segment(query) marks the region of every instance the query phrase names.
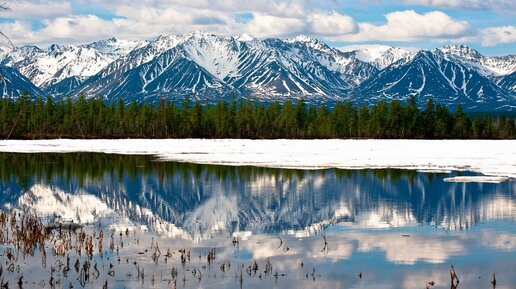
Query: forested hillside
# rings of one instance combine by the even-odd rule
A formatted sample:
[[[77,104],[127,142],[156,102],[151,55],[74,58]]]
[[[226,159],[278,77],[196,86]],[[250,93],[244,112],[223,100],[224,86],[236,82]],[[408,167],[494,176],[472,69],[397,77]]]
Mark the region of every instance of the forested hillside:
[[[122,100],[107,104],[99,99],[80,97],[74,102],[69,97],[66,101],[54,102],[50,97],[45,100],[39,98],[33,101],[26,94],[16,100],[2,99],[0,103],[0,137],[4,139],[63,138],[295,138],[303,139],[318,138],[425,138],[430,139],[453,138],[514,138],[516,134],[514,118],[485,116],[472,118],[468,117],[459,105],[454,112],[450,112],[445,106],[429,100],[423,110],[418,109],[415,98],[411,98],[406,105],[398,101],[381,102],[369,108],[365,106],[358,107],[350,102],[338,103],[333,107],[307,105],[304,101],[266,104],[247,101],[221,101],[214,105],[186,100],[180,105],[161,100],[157,105],[132,103],[126,106]]]

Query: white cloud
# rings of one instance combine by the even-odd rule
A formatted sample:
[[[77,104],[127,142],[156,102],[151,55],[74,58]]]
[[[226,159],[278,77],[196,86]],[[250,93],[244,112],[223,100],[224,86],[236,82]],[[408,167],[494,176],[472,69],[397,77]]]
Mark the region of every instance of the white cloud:
[[[352,17],[333,11],[331,14],[321,13],[314,13],[308,16],[308,22],[310,27],[310,31],[314,34],[321,35],[339,35],[351,33],[356,32],[358,28]]]
[[[480,32],[480,41],[483,46],[494,46],[499,44],[516,43],[516,26],[504,26],[502,27],[495,27],[484,29]]]
[[[313,0],[258,0],[252,1],[230,0],[213,1],[205,0],[191,0],[187,1],[181,0],[142,0],[138,1],[120,0],[113,0],[109,1],[99,0],[82,0],[86,3],[91,2],[95,5],[101,5],[116,11],[121,7],[145,7],[155,9],[166,9],[170,8],[177,9],[183,9],[189,11],[193,11],[199,9],[205,9],[224,14],[239,12],[262,13],[274,16],[296,17],[300,17],[304,15],[309,11],[313,11],[313,7],[325,1],[314,2]]]
[[[501,12],[506,13],[516,13],[516,1],[512,0],[404,0],[403,3],[411,5],[419,5],[436,7],[443,8],[456,8],[476,10],[492,10]]]
[[[16,21],[11,23],[4,23],[0,24],[0,29],[15,45],[21,43],[26,43],[27,40],[31,41],[34,37],[31,26],[29,23],[21,21]],[[0,38],[2,45],[6,44],[3,38]]]
[[[189,11],[183,7],[158,9],[150,7],[135,7],[123,6],[116,9],[117,14],[124,18],[139,22],[143,24],[150,25],[176,24],[179,25],[194,25],[198,24],[211,25],[211,24],[226,25],[233,19],[227,15],[221,14],[209,9],[197,9]]]
[[[315,36],[327,36],[351,33],[357,31],[357,26],[351,17],[333,11],[332,13],[314,12],[302,17],[282,17],[261,13],[253,13],[253,19],[244,25],[243,31],[257,37],[274,37],[290,36],[298,34],[309,34]]]
[[[455,19],[440,11],[421,13],[412,10],[398,11],[385,14],[385,24],[367,22],[357,23],[352,16],[345,14],[343,10],[331,10],[339,6],[334,0],[260,0],[252,1],[230,0],[213,1],[207,0],[142,0],[138,1],[120,0],[103,1],[98,0],[38,0],[10,0],[9,5],[13,10],[1,13],[0,18],[13,18],[14,22],[0,24],[0,30],[10,36],[16,45],[27,44],[47,45],[53,43],[83,43],[113,36],[128,39],[150,39],[162,34],[176,34],[185,33],[195,30],[201,30],[220,35],[239,35],[245,32],[257,38],[274,37],[290,37],[301,33],[327,41],[345,41],[355,43],[376,41],[381,42],[395,41],[400,42],[422,41],[445,42],[475,42],[487,46],[515,42],[514,26],[494,27],[477,31],[466,21]],[[443,7],[465,7],[471,9],[494,9],[493,7],[516,7],[516,1],[472,0],[399,0],[409,4]],[[104,19],[94,13],[107,10],[112,12],[113,19]],[[244,15],[243,19],[236,16]]]
[[[59,1],[37,0],[34,1],[16,1],[8,2],[4,5],[10,9],[0,12],[0,18],[27,19],[43,19],[69,15],[72,11],[70,1]]]
[[[338,37],[338,40],[353,41],[404,41],[431,40],[455,38],[463,37],[471,34],[474,32],[468,22],[456,20],[442,12],[436,11],[420,14],[412,10],[407,10],[389,13],[385,15],[387,23],[382,25],[378,25],[367,23],[359,23],[359,32]]]
[[[305,22],[301,19],[297,18],[293,18],[279,17],[265,14],[261,13],[253,13],[253,19],[244,26],[244,32],[248,33],[256,37],[260,37],[283,36],[285,35],[302,33],[305,28]]]
[[[419,261],[423,261],[428,263],[437,264],[445,262],[452,256],[464,251],[465,245],[462,240],[452,239],[436,238],[429,239],[424,236],[413,236],[410,238],[405,238],[400,236],[370,235],[359,235],[355,236],[358,241],[358,246],[357,250],[360,252],[368,252],[379,249],[385,252],[385,257],[388,261],[399,264],[413,264]]]

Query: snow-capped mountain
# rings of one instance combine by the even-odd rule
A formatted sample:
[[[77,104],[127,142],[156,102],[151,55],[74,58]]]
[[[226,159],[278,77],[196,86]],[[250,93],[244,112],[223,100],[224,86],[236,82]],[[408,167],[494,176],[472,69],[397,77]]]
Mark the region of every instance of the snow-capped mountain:
[[[496,82],[498,86],[514,94],[516,94],[516,72],[514,72],[512,73],[504,76],[497,79]]]
[[[3,50],[0,54],[0,61],[1,65],[8,66],[15,68],[22,74],[31,80],[37,86],[49,93],[60,95],[64,92],[70,92],[75,87],[69,83],[72,78],[75,81],[79,79],[84,79],[96,74],[110,63],[122,56],[137,48],[145,45],[147,41],[124,41],[112,38],[81,46],[71,45],[60,45],[54,44],[46,49],[41,49],[35,46],[25,46],[16,48],[12,51]]]
[[[72,76],[81,76],[85,77],[94,75],[111,62],[111,59],[94,49],[70,45],[65,46],[53,45],[44,50],[34,46],[27,46],[14,49],[14,51],[8,54],[2,59],[1,64],[5,66],[10,66],[17,69],[37,86],[41,88],[45,88],[60,81]]]
[[[42,96],[45,94],[28,79],[17,71],[17,70],[10,67],[0,66],[0,82],[1,98],[7,98],[14,99],[26,92],[32,97]]]
[[[377,72],[377,70],[372,64],[357,57],[356,53],[346,53],[334,48],[332,48],[320,41],[315,39],[301,35],[294,38],[285,40],[287,42],[296,44],[299,46],[306,46],[310,48],[307,52],[318,62],[329,70],[339,74],[341,79],[342,79],[348,83],[351,88],[359,84]]]
[[[360,96],[362,103],[377,103],[383,100],[400,100],[405,101],[411,96],[415,97],[419,105],[423,106],[430,97],[437,102],[453,108],[460,103],[467,110],[488,110],[503,109],[510,110],[516,107],[515,97],[495,84],[482,73],[461,61],[455,61],[440,50],[434,51],[421,51],[414,56],[403,59],[387,67],[376,75],[364,82],[354,91],[355,95]]]
[[[268,100],[302,97],[334,99],[344,95],[359,82],[377,71],[369,64],[353,59],[347,60],[345,54],[314,39],[300,38],[287,40],[267,39],[262,41],[247,37],[222,37],[197,31],[179,36],[162,36],[146,45],[113,62],[78,88],[74,94],[83,93],[90,95],[102,95],[110,99],[124,95],[126,100],[149,101],[153,96],[164,95],[170,100],[180,100],[187,96],[196,99],[208,98],[212,100],[229,97],[234,90],[244,96]]]
[[[414,95],[422,104],[430,97],[453,108],[461,102],[466,110],[511,110],[516,108],[514,77],[516,70],[516,55],[489,57],[481,55],[478,51],[463,45],[449,45],[430,51],[417,51],[413,49],[384,46],[357,47],[344,51],[331,47],[319,40],[303,36],[286,39],[256,39],[249,35],[235,37],[215,35],[199,31],[180,35],[162,35],[152,41],[128,41],[111,38],[84,45],[51,45],[47,50],[33,46],[23,46],[10,51],[6,49],[0,50],[0,64],[15,68],[47,94],[59,97],[76,96],[82,93],[91,97],[101,97],[107,101],[122,98],[127,102],[155,102],[163,98],[172,101],[182,101],[185,97],[212,102],[235,95],[242,98],[268,102],[303,98],[307,102],[316,104],[350,100],[370,104],[389,99],[405,99]]]
[[[88,48],[92,48],[98,51],[111,59],[117,59],[122,56],[129,54],[132,51],[148,44],[148,41],[144,40],[139,41],[135,41],[121,40],[114,37],[112,38],[98,41],[82,46]]]
[[[45,88],[45,93],[50,95],[57,96],[70,96],[67,93],[72,91],[84,83],[84,81],[89,77],[77,76],[71,76],[69,77],[64,79]]]
[[[88,80],[81,86],[76,89],[74,95],[81,93],[92,96],[98,95],[102,95],[109,99],[115,99],[121,96],[127,101],[134,100],[138,102],[157,102],[162,96],[166,95],[168,100],[175,101],[180,101],[186,96],[192,96],[196,98],[213,99],[232,90],[228,85],[221,81],[195,62],[187,57],[182,50],[174,48],[167,51],[148,62],[125,71],[117,71],[103,77],[99,74]]]
[[[303,97],[312,100],[320,98],[333,99],[346,93],[352,87],[352,83],[348,82],[343,74],[336,70],[332,70],[319,60],[322,57],[330,57],[323,52],[310,46],[314,43],[284,41],[277,39],[265,39],[267,40],[239,43],[239,51],[237,72],[224,80],[236,89],[255,98],[273,100],[289,98],[299,98]]]
[[[103,174],[83,182],[61,176],[66,173],[53,170],[52,177],[45,183],[35,177],[28,179],[27,188],[17,187],[16,181],[0,182],[0,201],[5,207],[8,203],[40,217],[53,216],[78,223],[90,223],[102,218],[101,223],[112,228],[124,228],[142,225],[160,234],[172,236],[180,235],[190,239],[207,240],[218,234],[229,236],[236,232],[244,232],[277,234],[284,232],[305,236],[330,225],[344,222],[362,228],[379,228],[413,226],[429,224],[449,229],[463,229],[486,220],[506,220],[514,218],[513,211],[516,203],[511,196],[511,185],[509,181],[501,187],[495,186],[480,187],[472,185],[466,185],[472,196],[451,201],[464,190],[464,184],[446,183],[439,177],[430,178],[427,174],[387,174],[370,171],[345,173],[332,170],[322,171],[307,171],[302,174],[281,171],[276,174],[260,169],[252,169],[243,175],[239,168],[228,168],[228,172],[204,167],[179,166],[170,171],[131,172],[126,168],[113,175],[109,167],[98,167]]]
[[[499,57],[488,57],[484,56],[477,51],[465,45],[448,45],[435,50],[442,52],[448,60],[452,60],[459,61],[478,71],[488,77],[506,75],[516,71],[516,55],[503,56]]]
[[[389,46],[375,45],[376,46],[354,47],[351,50],[344,48],[354,55],[358,59],[365,62],[370,64],[380,70],[398,61],[398,60],[410,57],[416,54],[417,51],[408,49]]]

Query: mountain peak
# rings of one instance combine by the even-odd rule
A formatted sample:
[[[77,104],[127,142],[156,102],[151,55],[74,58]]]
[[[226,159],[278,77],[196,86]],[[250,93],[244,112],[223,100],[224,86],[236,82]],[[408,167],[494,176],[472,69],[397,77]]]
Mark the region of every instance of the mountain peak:
[[[96,94],[115,99],[123,95],[128,102],[132,100],[154,102],[156,95],[162,95],[172,101],[179,100],[185,96],[218,100],[235,92],[244,97],[251,96],[261,100],[282,101],[289,99],[303,98],[311,102],[351,100],[354,94],[366,104],[371,100],[359,98],[371,95],[379,99],[393,98],[408,95],[432,96],[438,98],[444,95],[467,101],[476,100],[494,101],[494,98],[481,98],[488,94],[500,96],[500,100],[490,106],[483,104],[479,105],[488,108],[509,103],[505,95],[514,95],[514,90],[496,88],[495,77],[516,72],[516,57],[485,57],[467,45],[448,45],[431,51],[423,50],[417,53],[415,49],[376,45],[360,46],[350,46],[339,49],[331,47],[319,40],[303,35],[287,39],[269,38],[260,41],[247,34],[239,36],[221,36],[197,30],[177,35],[161,35],[154,41],[120,40],[114,37],[83,45],[55,45],[43,50],[33,46],[18,47],[11,52],[1,52],[2,65],[12,66],[47,93],[60,95]],[[511,87],[511,78],[504,81],[504,87]],[[449,105],[456,104],[450,100]]]
[[[49,46],[48,50],[51,52],[55,52],[61,50],[62,46],[58,44],[53,44]]]
[[[293,42],[306,43],[319,43],[319,40],[309,37],[305,35],[297,35],[296,37],[287,39],[286,42],[293,43]]]
[[[349,51],[354,54],[356,58],[360,60],[371,64],[380,69],[382,69],[402,59],[410,58],[410,56],[415,55],[415,51],[412,51],[407,49],[383,45],[368,45],[366,46],[352,46],[344,47],[343,51]]]
[[[252,36],[246,33],[245,33],[238,36],[234,38],[238,41],[244,42],[247,42],[255,40],[256,39]]]
[[[446,45],[442,47],[437,49],[439,51],[445,54],[451,55],[467,59],[469,60],[474,59],[479,59],[483,57],[479,52],[472,48],[466,45],[460,44],[454,44],[450,45]]]
[[[111,38],[104,39],[93,42],[84,46],[89,47],[95,47],[106,46],[111,45],[111,44],[120,42],[120,40],[119,39],[115,37],[111,37]]]
[[[213,36],[216,36],[212,34],[202,30],[194,30],[187,34],[185,34],[191,37],[197,37],[201,38]]]
[[[162,33],[162,34],[159,35],[156,39],[156,41],[160,41],[164,40],[169,39],[172,37],[174,37],[167,34]]]
[[[296,43],[305,45],[313,49],[321,51],[327,51],[331,49],[326,45],[326,44],[319,40],[314,38],[309,37],[305,35],[298,35],[298,36],[284,40],[287,43]]]

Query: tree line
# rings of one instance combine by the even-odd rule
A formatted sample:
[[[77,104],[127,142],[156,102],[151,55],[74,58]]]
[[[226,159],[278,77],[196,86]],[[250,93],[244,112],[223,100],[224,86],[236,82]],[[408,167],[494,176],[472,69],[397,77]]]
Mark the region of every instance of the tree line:
[[[512,139],[516,137],[515,120],[504,116],[496,117],[486,115],[482,117],[470,118],[462,109],[460,105],[452,113],[444,105],[436,103],[430,99],[422,110],[418,108],[415,99],[411,97],[407,104],[398,101],[382,102],[370,107],[364,105],[359,107],[350,102],[339,102],[330,108],[325,105],[315,106],[308,105],[304,101],[264,104],[257,102],[231,100],[210,104],[192,101],[185,99],[181,105],[161,100],[156,105],[132,103],[126,104],[122,101],[106,103],[100,99],[79,97],[75,100],[68,98],[64,101],[56,102],[50,97],[32,100],[25,94],[15,100],[5,99],[0,100],[0,138],[7,139],[73,138],[241,138],[264,139],[287,138],[308,139],[331,138],[412,138],[441,139],[456,138],[460,139],[475,138]]]
[[[176,162],[156,162],[155,156],[149,155],[134,155],[83,153],[41,153],[35,154],[13,153],[0,153],[0,184],[8,185],[15,181],[23,188],[22,192],[28,189],[36,183],[45,183],[50,184],[57,179],[61,183],[69,185],[82,185],[88,182],[105,182],[107,176],[114,181],[134,180],[144,178],[166,178],[171,179],[175,176],[182,178],[187,182],[193,176],[199,180],[206,180],[214,178],[221,181],[235,181],[241,179],[256,179],[265,176],[274,176],[279,179],[286,180],[303,180],[308,176],[319,172],[309,170],[272,168],[248,166],[236,166],[210,165]],[[380,180],[398,180],[406,176],[412,183],[418,175],[416,170],[385,169],[363,170],[353,170],[331,169],[331,171],[339,180],[352,178],[358,175],[364,177],[371,175]],[[424,175],[430,179],[434,177],[433,173]]]

